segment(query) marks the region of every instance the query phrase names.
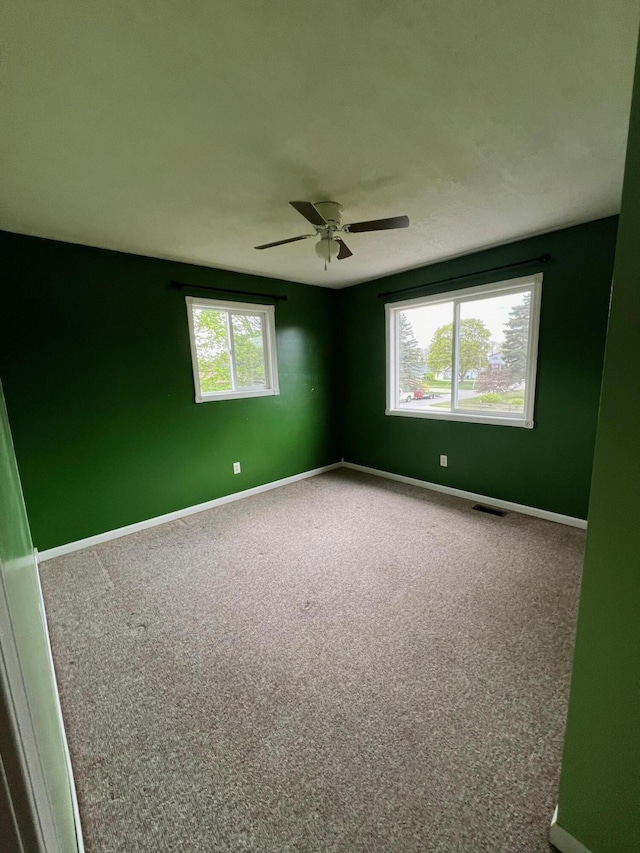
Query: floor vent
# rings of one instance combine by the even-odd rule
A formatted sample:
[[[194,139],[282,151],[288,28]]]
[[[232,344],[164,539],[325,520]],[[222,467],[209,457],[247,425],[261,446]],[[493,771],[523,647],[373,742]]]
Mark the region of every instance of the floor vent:
[[[507,515],[507,512],[491,507],[489,507],[478,504],[473,507],[474,510],[499,517],[503,517]]]

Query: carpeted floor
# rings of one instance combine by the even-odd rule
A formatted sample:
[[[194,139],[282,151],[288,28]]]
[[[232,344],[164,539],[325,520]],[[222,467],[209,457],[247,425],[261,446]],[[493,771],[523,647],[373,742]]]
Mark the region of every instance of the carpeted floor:
[[[92,853],[368,851],[463,853],[548,853],[547,833],[556,800],[584,539],[583,531],[511,513],[502,519],[472,511],[472,503],[351,471],[339,470],[44,563],[42,580],[88,851]]]

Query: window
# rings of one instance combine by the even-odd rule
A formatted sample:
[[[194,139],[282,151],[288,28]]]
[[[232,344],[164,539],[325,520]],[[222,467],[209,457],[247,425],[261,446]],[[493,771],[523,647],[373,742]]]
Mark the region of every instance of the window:
[[[414,417],[487,423],[532,428],[535,385],[542,274],[531,276],[386,305],[388,378],[387,387],[387,414]]]
[[[197,402],[279,394],[277,375],[275,335],[274,306],[227,302],[209,299],[186,297],[188,314],[193,368]]]

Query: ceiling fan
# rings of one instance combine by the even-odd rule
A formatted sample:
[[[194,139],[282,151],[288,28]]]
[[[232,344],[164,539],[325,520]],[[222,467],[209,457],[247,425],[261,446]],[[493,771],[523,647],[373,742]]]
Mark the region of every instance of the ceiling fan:
[[[319,236],[320,240],[316,244],[316,253],[325,261],[325,265],[334,258],[341,260],[352,256],[352,252],[341,237],[336,235],[402,228],[409,227],[409,217],[399,216],[389,218],[358,222],[350,224],[341,224],[342,207],[338,202],[328,201],[313,203],[306,201],[290,201],[291,205],[315,227],[315,233],[303,235],[257,246],[255,248],[260,250]]]

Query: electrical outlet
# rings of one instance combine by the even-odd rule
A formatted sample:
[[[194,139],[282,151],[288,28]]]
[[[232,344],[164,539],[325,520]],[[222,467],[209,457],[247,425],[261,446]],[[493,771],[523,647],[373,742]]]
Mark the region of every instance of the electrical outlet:
[[[233,465],[233,470],[234,474],[238,474],[241,473],[241,463],[239,462],[234,462]]]
[[[448,463],[448,459],[447,455],[440,455],[440,466],[445,467],[447,467]]]

